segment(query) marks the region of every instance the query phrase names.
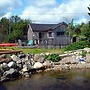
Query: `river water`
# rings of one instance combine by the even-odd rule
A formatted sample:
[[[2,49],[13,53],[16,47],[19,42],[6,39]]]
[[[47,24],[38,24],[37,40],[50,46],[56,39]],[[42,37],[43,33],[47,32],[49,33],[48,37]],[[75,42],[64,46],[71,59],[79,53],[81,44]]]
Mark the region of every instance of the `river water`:
[[[44,73],[35,74],[31,75],[31,77],[27,79],[24,78],[12,81],[0,83],[0,90],[90,90],[90,70],[68,70],[70,71],[65,71],[59,72],[61,71],[55,71]]]

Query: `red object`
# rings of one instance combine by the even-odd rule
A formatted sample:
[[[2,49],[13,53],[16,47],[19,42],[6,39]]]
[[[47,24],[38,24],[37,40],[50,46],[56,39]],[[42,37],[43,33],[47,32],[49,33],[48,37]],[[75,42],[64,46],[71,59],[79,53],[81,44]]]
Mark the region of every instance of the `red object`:
[[[0,44],[0,46],[18,46],[18,44],[12,43],[4,43]]]

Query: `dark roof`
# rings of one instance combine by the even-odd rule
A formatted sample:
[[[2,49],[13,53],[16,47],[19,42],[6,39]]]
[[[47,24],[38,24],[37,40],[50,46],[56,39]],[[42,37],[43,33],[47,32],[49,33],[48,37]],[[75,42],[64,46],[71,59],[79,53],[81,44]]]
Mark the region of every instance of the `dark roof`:
[[[37,24],[31,23],[30,25],[33,31],[37,31],[44,32],[50,30],[52,30],[62,25],[68,25],[66,23],[62,22],[63,23],[55,24]]]

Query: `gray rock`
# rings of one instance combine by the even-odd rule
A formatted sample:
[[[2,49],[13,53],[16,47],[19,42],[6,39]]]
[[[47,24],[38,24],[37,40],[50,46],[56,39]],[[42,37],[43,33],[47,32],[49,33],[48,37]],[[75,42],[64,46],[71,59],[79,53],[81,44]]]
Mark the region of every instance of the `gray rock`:
[[[13,61],[17,61],[21,59],[15,55],[11,55],[13,56],[9,56],[11,57]]]
[[[22,74],[24,75],[23,76],[27,78],[30,77],[31,74],[27,72],[26,72]]]
[[[45,61],[43,64],[44,67],[47,68],[51,68],[52,67],[52,63],[48,62],[50,61]]]
[[[38,61],[38,59],[42,56],[39,54],[35,54],[34,57],[34,61]]]
[[[22,62],[22,60],[20,59],[16,61],[17,64],[21,64]]]
[[[23,73],[28,71],[28,69],[27,65],[23,65],[22,72]]]
[[[4,71],[2,70],[0,70],[0,78],[2,76]]]
[[[0,79],[1,82],[9,80],[10,79],[5,76],[1,76],[1,81]]]
[[[16,70],[12,68],[11,69],[7,71],[4,73],[5,75],[12,74],[15,72],[16,72]]]
[[[25,63],[26,62],[29,60],[27,55],[24,59]]]
[[[26,57],[26,55],[24,54],[20,54],[17,56],[21,59]]]
[[[89,63],[90,61],[90,54],[86,54],[86,57],[85,62]]]
[[[22,64],[17,64],[17,69],[20,70],[23,68]]]
[[[31,62],[29,60],[24,63],[30,65],[31,65]]]
[[[30,60],[31,65],[34,65],[35,63],[35,62],[32,57]]]
[[[8,56],[6,54],[2,54],[1,56],[0,54],[0,59],[5,58]]]
[[[90,48],[84,48],[84,49],[88,54],[90,52]]]
[[[38,62],[36,62],[33,67],[33,68],[38,69],[42,68],[43,67],[44,67],[42,63]]]
[[[52,68],[55,72],[57,70],[61,71],[63,69],[59,66],[61,65],[56,65]]]
[[[20,74],[16,69],[12,68],[9,69],[11,70],[9,70],[5,72],[4,71],[4,76],[7,78],[14,78],[19,76]]]
[[[13,61],[12,61],[8,63],[8,67],[11,67],[9,68],[16,66],[16,63]]]
[[[35,54],[34,57],[34,61],[39,62],[44,62],[44,57],[43,56],[39,54]]]
[[[22,60],[21,58],[22,64],[25,63],[25,59],[23,58]]]
[[[86,66],[87,69],[90,69],[90,64],[89,62]]]
[[[45,58],[41,56],[38,60],[39,62],[43,63],[45,59],[43,59]]]
[[[2,69],[5,71],[9,70],[8,64],[7,63],[3,63],[2,65]]]
[[[60,62],[53,62],[54,65],[60,65]]]

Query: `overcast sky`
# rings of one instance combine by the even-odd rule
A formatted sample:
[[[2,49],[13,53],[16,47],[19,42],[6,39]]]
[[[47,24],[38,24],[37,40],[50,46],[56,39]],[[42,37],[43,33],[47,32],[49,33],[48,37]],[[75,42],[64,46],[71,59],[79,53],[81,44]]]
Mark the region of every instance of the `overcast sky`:
[[[74,23],[76,24],[84,22],[86,23],[87,22],[90,20],[90,17],[87,13],[89,12],[87,8],[90,4],[90,0],[0,0],[0,18],[5,17],[9,18],[10,17],[13,15],[17,15],[23,19],[31,19],[33,22],[38,23],[58,23],[63,21],[68,22],[69,22],[73,19],[74,19]]]

